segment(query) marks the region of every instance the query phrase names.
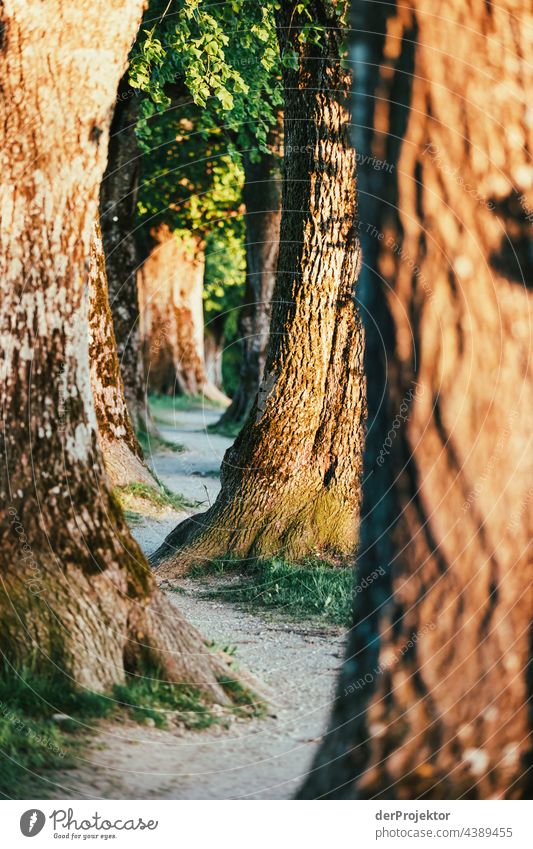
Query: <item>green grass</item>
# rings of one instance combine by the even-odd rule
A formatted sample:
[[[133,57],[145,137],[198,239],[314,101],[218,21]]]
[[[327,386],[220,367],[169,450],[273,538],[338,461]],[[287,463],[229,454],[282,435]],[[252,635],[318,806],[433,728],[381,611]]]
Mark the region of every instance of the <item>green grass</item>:
[[[218,678],[219,683],[232,698],[233,706],[233,713],[239,716],[261,718],[267,714],[267,705],[261,700],[256,698],[252,692],[241,684],[238,680],[230,677]]]
[[[211,640],[206,643],[208,647],[213,651],[218,652],[223,652],[229,656],[235,656],[237,652],[237,646],[230,644],[221,644],[215,640]]]
[[[153,678],[129,677],[126,684],[116,686],[106,695],[74,687],[69,679],[59,673],[53,678],[43,676],[26,669],[19,670],[5,669],[0,673],[0,796],[24,798],[44,797],[50,788],[45,778],[54,770],[74,767],[91,733],[97,729],[99,721],[106,718],[119,722],[128,720],[164,728],[175,722],[197,732],[214,724],[228,725],[230,714],[241,717],[263,716],[265,709],[262,703],[254,700],[253,694],[231,677],[219,682],[233,699],[233,706],[226,711],[215,713],[197,688],[186,685],[175,685]],[[52,718],[54,714],[64,714],[70,718],[59,722]]]
[[[151,719],[157,727],[167,727],[169,712],[179,722],[184,724],[187,728],[198,730],[208,727],[218,721],[207,704],[202,701],[200,691],[190,686],[172,684],[153,678],[130,678],[126,685],[115,686],[113,694],[118,706],[126,710],[134,721],[145,722]]]
[[[131,510],[125,509],[124,508],[123,512],[127,523],[130,527],[142,524],[143,518],[142,514],[141,514]]]
[[[0,675],[0,795],[24,798],[25,794],[43,795],[47,792],[46,772],[55,769],[72,767],[75,762],[74,756],[81,743],[80,731],[88,720],[99,719],[109,715],[113,709],[113,703],[104,696],[87,691],[73,689],[66,679],[49,679],[24,670],[17,672],[5,669]],[[70,721],[58,723],[51,718],[56,713],[64,713],[71,717]]]
[[[179,511],[197,507],[198,503],[190,500],[182,495],[173,493],[162,484],[160,490],[157,487],[142,483],[133,483],[125,486],[117,487],[112,491],[120,506],[134,523],[143,514],[131,508],[140,501],[157,510],[162,510],[170,508]]]
[[[353,587],[353,568],[336,566],[318,561],[311,561],[300,566],[291,565],[279,559],[248,561],[243,572],[243,562],[227,560],[216,560],[209,566],[209,572],[219,575],[230,574],[233,580],[208,592],[210,596],[246,604],[256,608],[276,609],[288,616],[319,618],[323,621],[340,625],[350,625]],[[205,566],[193,574],[205,576]],[[236,582],[235,574],[240,572]]]
[[[184,445],[167,440],[159,436],[150,435],[145,431],[137,431],[137,438],[143,452],[144,456],[148,458],[155,453],[181,453],[186,450]]]

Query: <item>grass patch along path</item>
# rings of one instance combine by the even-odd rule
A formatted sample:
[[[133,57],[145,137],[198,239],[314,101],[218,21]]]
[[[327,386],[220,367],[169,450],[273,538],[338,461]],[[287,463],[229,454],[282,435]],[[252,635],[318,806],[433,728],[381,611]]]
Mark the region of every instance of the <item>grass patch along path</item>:
[[[234,679],[228,678],[219,682],[234,699],[232,707],[224,708],[206,703],[198,689],[191,685],[177,685],[161,681],[154,677],[132,678],[105,694],[74,688],[66,677],[51,679],[26,669],[18,670],[5,668],[0,675],[0,798],[37,798],[47,796],[54,787],[54,771],[75,769],[79,759],[84,760],[88,738],[96,736],[101,720],[112,720],[114,725],[134,722],[142,726],[164,729],[178,728],[193,731],[202,731],[214,725],[226,727],[237,717],[246,718],[263,715],[265,707],[259,702],[254,702],[252,694]]]
[[[219,577],[228,576],[232,579],[224,583],[217,582],[214,588],[206,591],[211,597],[249,605],[253,609],[271,609],[288,618],[317,618],[325,622],[348,626],[351,618],[353,583],[353,569],[349,567],[336,567],[319,562],[310,562],[301,566],[292,566],[276,558],[247,564],[244,569],[231,561],[215,561],[208,572]],[[205,574],[205,567],[198,575]]]
[[[169,509],[179,512],[197,507],[198,503],[189,499],[178,493],[174,493],[163,485],[159,488],[142,483],[134,483],[120,487],[116,487],[113,494],[124,511],[135,512],[135,505],[142,507],[138,512],[143,513],[158,512]]]

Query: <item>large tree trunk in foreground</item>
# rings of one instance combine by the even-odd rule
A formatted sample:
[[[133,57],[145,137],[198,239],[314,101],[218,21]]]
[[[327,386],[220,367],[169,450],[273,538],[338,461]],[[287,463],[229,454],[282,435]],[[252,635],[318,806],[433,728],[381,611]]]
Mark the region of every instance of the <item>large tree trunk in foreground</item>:
[[[226,698],[217,682],[225,664],[206,650],[199,635],[158,591],[142,554],[130,537],[122,515],[109,494],[98,447],[89,376],[87,270],[92,226],[98,211],[98,186],[105,166],[111,106],[142,11],[141,0],[84,3],[60,0],[45,5],[8,0],[2,8],[3,49],[0,53],[0,71],[4,87],[0,125],[2,182],[0,252],[2,362],[2,405],[5,427],[0,495],[6,507],[0,533],[2,626],[0,647],[6,660],[53,674],[61,670],[79,685],[100,689],[124,679],[125,673],[157,666],[169,680],[195,682],[219,698]]]
[[[107,167],[100,188],[100,217],[106,262],[109,297],[120,367],[128,409],[135,429],[149,431],[155,430],[146,401],[146,391],[139,322],[139,303],[137,287],[137,273],[142,262],[136,236],[136,206],[141,163],[141,154],[137,142],[135,132],[139,94],[130,87],[127,72],[120,82],[111,125]]]
[[[226,553],[239,558],[277,555],[295,562],[314,556],[334,559],[353,554],[356,537],[364,416],[363,337],[354,294],[360,256],[356,227],[355,182],[355,155],[347,137],[349,76],[340,64],[338,20],[329,20],[319,47],[299,43],[298,28],[305,22],[289,3],[283,3],[279,21],[282,40],[300,55],[299,71],[285,70],[285,166],[279,263],[274,295],[269,347],[263,380],[248,419],[233,447],[226,453],[221,470],[221,491],[210,511],[187,521],[173,531],[155,555],[159,576],[172,577],[194,564]],[[314,19],[323,23],[320,3],[307,5]]]
[[[394,136],[402,133],[402,107],[410,39],[419,31],[407,134],[374,223],[380,244],[377,270],[385,279],[379,293],[395,335],[386,334],[389,362],[387,397],[389,420],[365,456],[365,484],[358,581],[365,577],[370,586],[356,595],[355,618],[329,732],[301,795],[305,797],[468,798],[531,797],[531,695],[532,534],[531,369],[531,294],[524,282],[531,279],[531,256],[526,250],[533,200],[532,170],[524,144],[533,145],[532,126],[526,123],[524,109],[533,71],[519,58],[527,53],[533,16],[527,4],[448,3],[445,17],[435,17],[431,5],[421,0],[390,19],[375,88],[374,147],[384,151],[383,127],[392,135],[386,156],[394,147]],[[376,4],[364,4],[363,29],[376,32],[376,21],[366,15]],[[392,484],[388,491],[375,482],[385,471]]]
[[[148,369],[148,380],[151,391],[167,394],[179,394],[203,397],[228,404],[226,396],[207,379],[204,355],[203,285],[204,269],[204,256],[200,245],[193,239],[188,242],[178,240],[165,225],[161,225],[154,234],[156,244],[143,265],[139,281],[141,300],[143,342]]]
[[[238,422],[244,422],[256,397],[264,369],[269,336],[272,297],[274,289],[279,249],[279,235],[281,216],[281,176],[279,172],[279,160],[277,152],[262,155],[258,162],[252,162],[249,154],[244,157],[245,182],[243,192],[243,198],[246,208],[246,281],[244,301],[239,318],[239,331],[241,338],[241,362],[238,386],[231,404],[221,418],[220,425]],[[280,129],[276,127],[270,134],[270,143],[279,149]]]
[[[98,430],[98,443],[103,456],[105,468],[112,486],[122,486],[139,482],[155,486],[155,480],[144,463],[142,452],[133,427],[125,399],[113,328],[113,321],[109,305],[105,261],[99,224],[95,224],[91,242],[89,274],[89,354],[92,394]]]

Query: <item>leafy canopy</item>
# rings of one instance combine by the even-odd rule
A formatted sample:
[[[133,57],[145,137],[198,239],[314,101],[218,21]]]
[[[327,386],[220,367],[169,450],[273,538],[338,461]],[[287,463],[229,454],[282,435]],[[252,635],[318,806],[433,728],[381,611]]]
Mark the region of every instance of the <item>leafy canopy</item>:
[[[282,105],[281,72],[274,17],[276,3],[271,0],[261,3],[256,0],[231,0],[215,3],[204,0],[151,0],[141,32],[132,54],[130,68],[130,84],[147,95],[141,105],[139,134],[144,141],[151,135],[151,115],[164,113],[172,104],[172,94],[176,87],[184,87],[196,106],[203,108],[202,119],[205,128],[223,123],[231,133],[234,142],[243,147],[258,145],[264,147],[269,127],[275,123],[277,109]]]

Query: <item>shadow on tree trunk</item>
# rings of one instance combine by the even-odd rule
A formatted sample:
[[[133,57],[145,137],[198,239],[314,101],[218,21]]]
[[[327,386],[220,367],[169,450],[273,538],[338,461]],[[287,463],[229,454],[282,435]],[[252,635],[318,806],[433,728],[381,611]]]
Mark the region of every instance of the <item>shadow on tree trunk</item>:
[[[529,365],[531,292],[512,283],[513,268],[502,262],[497,271],[488,262],[503,238],[493,195],[505,197],[525,155],[517,140],[525,130],[519,98],[509,106],[504,133],[498,106],[487,108],[485,71],[524,93],[528,81],[491,46],[491,7],[468,4],[469,30],[462,28],[464,4],[450,3],[445,18],[432,18],[417,0],[384,15],[379,4],[354,3],[351,59],[362,90],[355,89],[355,136],[361,157],[381,157],[385,168],[359,185],[370,197],[360,199],[367,263],[361,294],[367,337],[369,432],[365,454],[362,519],[356,581],[366,589],[355,594],[354,618],[329,729],[299,798],[387,798],[391,799],[528,798],[531,792],[531,673],[532,562],[530,553],[532,464],[528,433],[533,387]],[[513,9],[500,9],[499,34],[521,39],[513,21]],[[525,232],[526,215],[516,225]]]

